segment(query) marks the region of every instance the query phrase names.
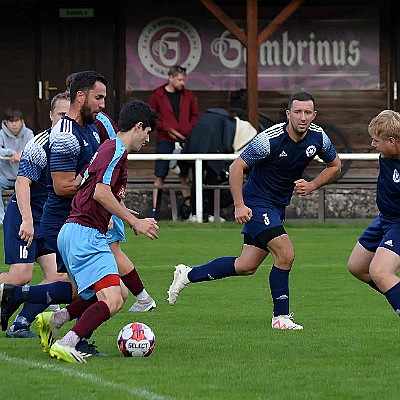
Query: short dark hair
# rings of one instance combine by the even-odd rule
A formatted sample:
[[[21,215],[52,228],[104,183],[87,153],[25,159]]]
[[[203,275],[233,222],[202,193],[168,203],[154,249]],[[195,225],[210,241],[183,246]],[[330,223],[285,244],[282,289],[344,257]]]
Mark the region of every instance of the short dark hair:
[[[23,115],[22,111],[18,108],[14,107],[9,107],[4,110],[5,119],[8,121],[12,121],[16,119],[23,119]]]
[[[294,99],[295,100],[302,101],[306,101],[310,100],[312,101],[314,106],[314,111],[315,109],[315,102],[314,97],[310,94],[304,91],[300,92],[297,92],[292,94],[288,101],[288,110],[290,110],[293,104]]]
[[[52,98],[51,103],[51,111],[53,112],[55,108],[56,104],[59,100],[65,100],[70,101],[70,93],[67,91],[59,93]]]
[[[137,123],[142,122],[144,128],[150,127],[153,132],[156,127],[157,120],[157,116],[155,112],[150,108],[148,104],[142,101],[138,100],[133,100],[123,105],[123,106],[119,114],[118,127],[120,132],[126,132],[132,129]]]
[[[107,81],[105,77],[101,74],[95,71],[80,71],[82,72],[77,72],[73,78],[70,89],[70,93],[71,103],[75,102],[76,96],[78,91],[87,91],[93,88],[93,87],[98,80],[105,85],[107,85]]]
[[[70,74],[66,77],[66,90],[69,91],[70,91],[71,85],[75,77],[75,76],[79,73],[75,72]]]

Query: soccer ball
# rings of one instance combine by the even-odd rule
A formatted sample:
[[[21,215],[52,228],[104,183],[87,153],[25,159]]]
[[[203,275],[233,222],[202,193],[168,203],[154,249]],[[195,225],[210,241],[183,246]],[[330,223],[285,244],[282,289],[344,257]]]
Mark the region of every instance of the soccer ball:
[[[148,357],[153,351],[155,344],[155,336],[151,328],[144,324],[139,322],[130,323],[123,327],[119,333],[117,343],[119,351],[126,357]]]

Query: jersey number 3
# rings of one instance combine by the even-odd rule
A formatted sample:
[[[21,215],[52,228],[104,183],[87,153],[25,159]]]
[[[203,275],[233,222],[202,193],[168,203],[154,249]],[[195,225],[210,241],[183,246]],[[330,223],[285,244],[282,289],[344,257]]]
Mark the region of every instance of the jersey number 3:
[[[266,212],[265,214],[264,212],[263,217],[265,225],[269,225],[270,223],[270,221]]]

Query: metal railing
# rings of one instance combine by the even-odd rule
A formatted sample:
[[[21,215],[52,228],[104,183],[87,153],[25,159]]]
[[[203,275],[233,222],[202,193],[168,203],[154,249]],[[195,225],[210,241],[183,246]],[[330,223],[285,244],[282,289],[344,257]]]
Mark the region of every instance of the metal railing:
[[[182,160],[195,161],[195,180],[196,184],[195,188],[196,206],[196,216],[198,224],[203,222],[203,204],[202,181],[202,173],[203,169],[202,166],[203,160],[211,160],[234,161],[240,154],[163,154],[144,154],[136,153],[128,155],[128,160],[135,161],[175,160]],[[338,153],[340,160],[378,160],[380,154],[376,153]],[[315,160],[321,162],[323,161],[316,156]]]

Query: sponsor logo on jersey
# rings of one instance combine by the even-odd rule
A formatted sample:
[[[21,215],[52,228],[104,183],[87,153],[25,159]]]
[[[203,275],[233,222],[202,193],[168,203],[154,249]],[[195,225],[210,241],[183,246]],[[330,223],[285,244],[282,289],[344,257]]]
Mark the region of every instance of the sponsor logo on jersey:
[[[124,199],[126,195],[126,189],[123,185],[119,190],[117,194],[117,195],[120,199]]]
[[[280,153],[279,157],[287,157],[287,154],[284,150]]]

